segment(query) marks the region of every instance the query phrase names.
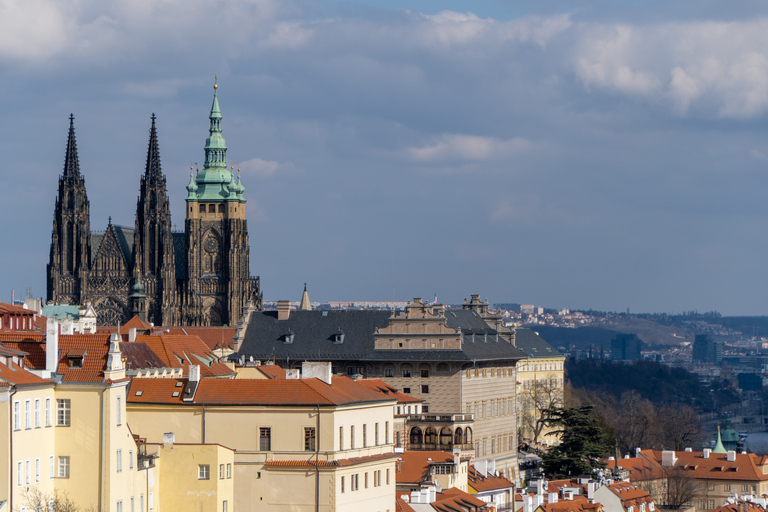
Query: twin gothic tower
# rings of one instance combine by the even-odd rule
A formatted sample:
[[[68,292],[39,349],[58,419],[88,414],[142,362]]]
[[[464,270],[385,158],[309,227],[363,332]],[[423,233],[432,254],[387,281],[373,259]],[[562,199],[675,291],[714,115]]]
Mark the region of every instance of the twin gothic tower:
[[[47,300],[54,304],[91,304],[96,312],[99,325],[114,325],[125,322],[135,314],[158,325],[224,325],[237,323],[248,304],[261,309],[262,301],[259,278],[249,276],[249,243],[245,213],[244,187],[226,163],[226,145],[221,130],[222,119],[215,86],[203,169],[191,175],[187,186],[185,232],[173,233],[165,177],[161,170],[154,113],[152,117],[146,168],[141,180],[134,229],[113,225],[110,219],[105,233],[91,232],[89,209],[84,177],[80,172],[74,129],[74,117],[71,115],[64,171],[59,180],[58,196],[55,205],[49,263],[47,267]]]

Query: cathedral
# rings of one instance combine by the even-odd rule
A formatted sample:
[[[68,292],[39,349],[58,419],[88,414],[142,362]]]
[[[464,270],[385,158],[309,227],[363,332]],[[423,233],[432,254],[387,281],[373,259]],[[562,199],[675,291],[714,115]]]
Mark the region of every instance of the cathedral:
[[[252,306],[261,309],[262,301],[259,278],[250,276],[249,243],[245,213],[244,187],[232,168],[227,169],[226,146],[221,127],[222,118],[215,86],[203,169],[190,174],[185,207],[185,232],[173,232],[165,177],[161,169],[155,118],[153,113],[145,172],[141,177],[134,229],[112,224],[111,217],[105,232],[92,232],[84,176],[80,173],[73,117],[71,114],[64,169],[59,179],[58,195],[55,204],[49,263],[47,267],[47,298],[49,304],[91,304],[96,312],[98,325],[114,325],[124,323],[134,315],[158,325],[231,325],[239,321],[245,307]]]

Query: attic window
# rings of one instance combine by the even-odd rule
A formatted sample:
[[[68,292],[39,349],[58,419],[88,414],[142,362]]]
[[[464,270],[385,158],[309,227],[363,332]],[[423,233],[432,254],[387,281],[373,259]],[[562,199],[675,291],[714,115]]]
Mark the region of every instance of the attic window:
[[[177,381],[175,386],[178,387],[183,387],[183,383],[179,381]]]
[[[343,343],[345,335],[343,331],[340,331],[334,335],[334,343],[339,344]]]
[[[70,357],[68,363],[69,361],[69,368],[75,368],[79,369],[83,368],[83,358],[81,357]]]
[[[294,331],[289,330],[283,337],[285,345],[286,344],[290,344],[293,342],[295,335]]]
[[[179,391],[175,391],[172,393],[172,397],[179,397],[180,393]]]
[[[143,392],[143,391],[140,390],[135,392],[135,396],[142,396]]]
[[[328,312],[326,311],[322,311],[321,316],[323,317],[327,317]]]

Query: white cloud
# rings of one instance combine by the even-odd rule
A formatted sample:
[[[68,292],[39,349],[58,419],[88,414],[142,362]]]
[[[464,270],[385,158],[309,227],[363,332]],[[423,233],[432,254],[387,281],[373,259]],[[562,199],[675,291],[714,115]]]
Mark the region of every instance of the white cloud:
[[[69,10],[66,3],[55,0],[0,0],[0,58],[23,59],[45,59],[57,53],[61,47],[66,45],[68,34],[74,24],[74,20],[65,14]]]
[[[467,135],[446,134],[439,137],[429,145],[418,147],[410,147],[405,151],[409,159],[419,162],[429,162],[449,160],[475,160],[479,161],[496,159],[508,157],[532,147],[532,143],[524,138],[513,138],[505,140],[501,140],[491,137],[486,137]]]
[[[275,161],[269,161],[256,157],[241,163],[239,167],[244,173],[249,174],[267,176],[273,175],[279,170],[283,171],[288,170],[294,170],[295,166],[291,163],[282,163]]]

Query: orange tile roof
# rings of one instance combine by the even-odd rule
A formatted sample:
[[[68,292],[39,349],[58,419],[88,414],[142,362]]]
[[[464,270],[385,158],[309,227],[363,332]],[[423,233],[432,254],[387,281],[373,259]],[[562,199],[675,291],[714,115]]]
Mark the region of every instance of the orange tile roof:
[[[545,512],[573,512],[602,511],[602,504],[598,503],[590,503],[588,499],[584,496],[580,495],[578,496],[574,496],[572,500],[564,500],[553,503],[545,503],[535,510],[541,510]]]
[[[761,506],[756,503],[742,500],[738,500],[738,503],[728,504],[724,505],[714,509],[710,512],[766,512]]]
[[[237,328],[228,326],[203,327],[201,326],[187,326],[183,327],[155,327],[163,333],[179,335],[196,335],[203,341],[210,350],[213,350],[220,347],[230,347],[233,343]]]
[[[414,483],[413,484],[421,483],[427,474],[430,464],[435,463],[446,463],[455,461],[452,452],[442,451],[406,451],[398,455],[401,460],[397,465],[396,478],[398,484]]]
[[[35,314],[35,312],[31,310],[25,308],[21,306],[15,305],[13,304],[0,302],[0,314],[5,313],[11,313],[31,315]]]
[[[624,503],[632,501],[633,503],[648,502],[653,501],[649,493],[628,482],[618,482],[608,485],[608,488]]]
[[[221,405],[323,405],[343,405],[361,402],[378,402],[384,400],[380,395],[358,384],[346,377],[334,377],[331,387],[318,379],[279,380],[275,379],[201,379],[197,387],[194,399],[190,404]],[[180,397],[173,397],[173,392],[185,387],[176,388],[176,382],[186,382],[186,379],[145,379],[137,378],[132,381],[128,401],[134,403],[147,403],[164,404],[181,403]],[[141,391],[140,395],[136,396],[136,391]]]
[[[396,498],[396,512],[417,512],[410,506],[411,505],[398,495]]]
[[[426,400],[406,394],[401,393],[396,387],[392,386],[380,379],[374,378],[367,378],[363,379],[358,379],[358,383],[387,396],[391,396],[397,398],[398,404],[405,403],[423,402]]]
[[[386,453],[362,457],[342,459],[332,460],[322,460],[316,461],[311,458],[303,460],[274,460],[266,462],[266,466],[279,467],[347,467],[360,464],[396,458],[399,455],[395,453]]]
[[[490,475],[488,476],[483,476],[482,473],[478,472],[474,466],[470,465],[468,475],[468,483],[475,491],[480,492],[490,491],[511,488],[514,486],[513,482],[503,477]]]
[[[24,366],[32,369],[41,370],[45,369],[45,343],[38,341],[30,341],[29,337],[23,336],[28,340],[10,341],[7,335],[0,335],[0,343],[5,347],[14,350],[26,353],[27,355],[24,361]],[[45,337],[43,334],[43,341]]]
[[[439,512],[454,512],[465,509],[481,511],[490,511],[495,510],[495,506],[485,502],[467,493],[456,488],[451,488],[436,494],[436,500],[432,503],[432,507]]]
[[[713,480],[768,481],[768,474],[763,474],[761,466],[765,464],[765,458],[754,454],[735,453],[735,461],[731,462],[727,461],[727,454],[710,453],[709,458],[703,458],[703,452],[691,452],[679,451],[675,453],[677,460],[673,468],[681,468],[685,471],[685,475],[694,478]],[[633,466],[634,470],[630,469],[630,480],[647,480],[655,478],[662,478],[666,468],[661,467],[662,451],[642,450],[639,466]],[[620,468],[631,464],[638,457],[618,460]],[[650,469],[646,473],[653,476],[644,478],[642,469],[646,467]]]
[[[5,383],[20,386],[26,385],[55,384],[51,380],[41,378],[30,372],[11,362],[9,366],[0,363],[0,379]]]
[[[144,343],[163,360],[167,367],[174,368],[182,367],[187,368],[190,364],[200,366],[200,374],[204,377],[213,377],[233,375],[235,372],[218,358],[198,336],[190,335],[182,335],[165,334],[161,335],[138,335],[135,341]]]
[[[104,372],[107,362],[110,343],[110,334],[73,334],[73,335],[59,335],[59,356],[57,373],[62,374],[64,382],[104,382]],[[86,353],[82,360],[82,368],[70,367],[69,356],[70,351]]]

